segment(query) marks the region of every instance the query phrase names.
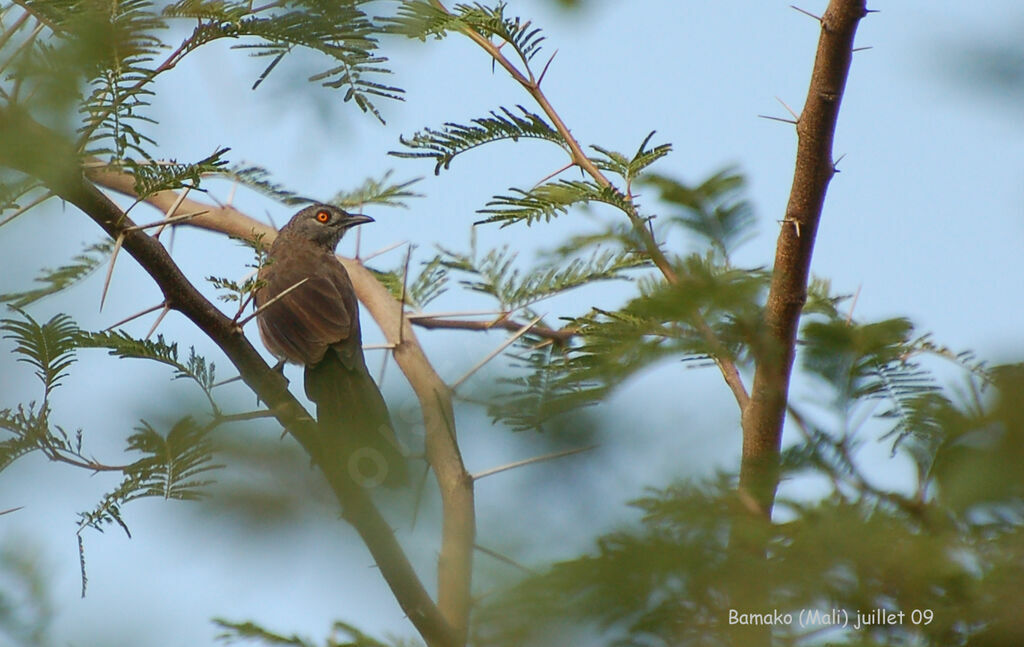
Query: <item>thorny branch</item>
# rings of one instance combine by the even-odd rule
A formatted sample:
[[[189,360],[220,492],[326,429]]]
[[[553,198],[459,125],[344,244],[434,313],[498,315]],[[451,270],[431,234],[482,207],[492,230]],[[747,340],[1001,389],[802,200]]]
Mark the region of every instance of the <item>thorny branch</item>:
[[[73,145],[15,108],[0,108],[0,164],[38,178],[55,194],[82,210],[113,239],[123,238],[123,247],[152,277],[163,293],[165,305],[182,313],[215,342],[235,366],[243,379],[312,457],[321,456],[315,422],[291,394],[282,375],[272,370],[248,341],[240,327],[203,296],[185,276],[160,242],[136,227],[124,212],[85,178]],[[387,523],[364,489],[357,487],[336,465],[320,464],[342,508],[342,515],[357,529],[406,615],[431,647],[453,647],[464,644],[461,627],[456,630],[438,606],[433,602]],[[270,229],[227,207],[196,217],[191,222],[244,237]],[[467,475],[470,509],[472,502],[471,478]],[[217,214],[222,213],[229,222],[218,225]],[[176,200],[174,192],[164,192],[163,199]],[[355,281],[368,282],[366,269]],[[133,182],[127,179],[126,192],[130,193]],[[444,436],[451,437],[450,428],[446,426]],[[470,555],[474,539],[468,538]],[[405,340],[414,339],[410,331]],[[123,183],[127,178],[115,176]]]
[[[581,146],[541,89],[544,73],[536,78],[528,64],[524,61],[525,74],[502,53],[501,46],[494,43],[484,35],[468,27],[462,32],[484,50],[524,88],[541,108],[553,124],[568,146],[572,165],[578,166],[602,187],[613,187],[612,183],[583,151]],[[661,248],[647,222],[639,216],[633,204],[632,194],[623,195],[632,208],[626,212],[636,233],[642,239],[646,252],[668,283],[674,284],[679,281],[678,275]],[[749,398],[740,373],[734,361],[723,353],[714,358],[726,383],[732,392],[741,410],[746,408]],[[722,346],[714,332],[698,314],[696,322],[697,329],[714,348]],[[448,14],[447,9],[440,0],[431,0],[433,5]]]
[[[765,516],[770,516],[778,481],[778,462],[799,318],[807,298],[807,286],[814,243],[828,185],[834,173],[832,146],[841,101],[849,71],[856,28],[867,12],[864,0],[832,0],[820,19],[821,33],[806,101],[796,124],[798,140],[794,178],[783,224],[779,235],[771,284],[763,316],[763,325],[767,337],[758,356],[750,400],[742,413],[743,440],[740,484],[741,494]]]

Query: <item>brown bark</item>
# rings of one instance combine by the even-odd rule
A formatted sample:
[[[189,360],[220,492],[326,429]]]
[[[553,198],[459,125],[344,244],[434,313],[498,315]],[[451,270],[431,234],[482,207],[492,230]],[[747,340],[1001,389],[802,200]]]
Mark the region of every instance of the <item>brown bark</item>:
[[[820,20],[821,32],[807,98],[796,125],[798,140],[794,178],[783,224],[778,240],[772,280],[763,316],[764,338],[757,352],[757,363],[750,400],[742,414],[743,437],[740,488],[743,501],[765,516],[770,516],[778,481],[778,462],[799,318],[807,297],[807,287],[813,248],[828,184],[834,173],[832,146],[841,101],[849,70],[857,25],[867,12],[864,0],[832,0]]]

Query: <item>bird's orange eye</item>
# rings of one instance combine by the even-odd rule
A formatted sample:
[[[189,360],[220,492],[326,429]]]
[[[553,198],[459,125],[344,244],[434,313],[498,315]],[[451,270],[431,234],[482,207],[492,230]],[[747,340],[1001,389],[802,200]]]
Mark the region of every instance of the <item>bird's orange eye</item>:
[[[321,210],[316,213],[316,220],[321,223],[325,223],[329,222],[330,218],[330,213],[325,210]]]

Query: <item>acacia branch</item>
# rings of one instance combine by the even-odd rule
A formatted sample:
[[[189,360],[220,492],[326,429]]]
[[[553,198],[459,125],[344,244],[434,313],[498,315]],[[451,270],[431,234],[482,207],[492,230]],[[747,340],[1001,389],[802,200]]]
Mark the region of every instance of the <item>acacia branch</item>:
[[[498,320],[483,321],[475,320],[454,319],[438,317],[417,317],[412,319],[412,323],[417,326],[428,329],[456,329],[482,331],[501,329],[516,332],[526,324],[508,317],[503,317]],[[567,327],[556,329],[541,325],[537,325],[532,328],[528,334],[562,344],[566,343],[580,333],[575,327]]]
[[[316,423],[292,395],[283,376],[270,368],[249,342],[241,328],[202,295],[187,279],[159,241],[138,229],[122,210],[85,178],[72,144],[39,124],[17,108],[1,108],[0,113],[0,164],[38,178],[54,193],[82,210],[113,239],[123,238],[123,247],[153,279],[163,293],[167,305],[183,314],[214,341],[238,370],[241,377],[312,457],[321,457]],[[358,531],[404,611],[430,647],[455,647],[464,643],[429,596],[389,526],[365,490],[352,483],[341,466],[319,463],[342,508],[342,514]],[[235,233],[247,238],[263,226],[245,228],[240,213],[233,223]],[[214,213],[200,217],[213,224]]]
[[[587,155],[542,90],[540,85],[547,68],[547,64],[540,78],[536,78],[525,60],[526,74],[519,70],[502,52],[500,47],[475,30],[467,27],[460,31],[485,51],[521,85],[548,117],[568,147],[572,165],[577,165],[602,187],[613,187],[612,183]],[[631,209],[625,211],[635,231],[642,241],[646,252],[668,283],[675,284],[679,281],[678,275],[655,238],[652,230],[636,211],[631,193],[624,194]],[[740,373],[735,363],[724,352],[715,356],[715,361],[742,411],[746,408],[749,398]],[[714,332],[699,315],[695,325],[712,347],[722,346]],[[432,0],[435,7],[451,15],[440,0]]]
[[[457,644],[464,644],[468,629],[472,562],[475,539],[475,509],[472,480],[463,463],[454,428],[454,413],[450,390],[433,368],[418,342],[410,323],[401,316],[399,304],[365,266],[356,260],[339,257],[349,273],[357,296],[380,327],[393,351],[396,362],[415,391],[424,416],[427,457],[437,480],[443,503],[442,534],[438,573],[438,609],[452,629]],[[265,243],[270,244],[276,236],[275,229],[251,218],[230,206],[215,207],[186,199],[181,201],[180,208],[191,212],[207,209],[208,213],[189,219],[188,225],[243,238],[262,235]],[[98,184],[118,192],[134,196],[134,179],[128,174],[111,169],[95,168],[89,170],[89,177]],[[162,191],[146,198],[146,202],[164,211],[180,199],[175,191]]]
[[[524,60],[528,74],[523,74],[501,51],[500,47],[489,40],[486,36],[471,28],[466,27],[460,31],[485,51],[521,85],[548,117],[568,147],[572,164],[577,165],[603,187],[613,187],[612,183],[589,157],[584,152],[582,148],[540,87],[540,80],[536,79]],[[646,252],[668,282],[675,284],[678,278],[674,268],[665,256],[650,230],[645,225],[633,206],[631,196],[625,195],[626,200],[630,203],[631,210],[625,211],[634,228],[643,241]],[[451,15],[440,0],[433,0],[434,6]]]
[[[821,33],[807,97],[796,125],[798,140],[794,178],[783,224],[778,239],[772,280],[763,315],[763,324],[766,336],[759,351],[750,400],[742,415],[743,438],[740,486],[742,494],[755,502],[761,514],[770,516],[778,481],[778,463],[799,319],[807,298],[807,286],[813,248],[828,185],[834,173],[832,146],[841,100],[848,75],[857,25],[867,12],[864,0],[832,0],[821,18]]]

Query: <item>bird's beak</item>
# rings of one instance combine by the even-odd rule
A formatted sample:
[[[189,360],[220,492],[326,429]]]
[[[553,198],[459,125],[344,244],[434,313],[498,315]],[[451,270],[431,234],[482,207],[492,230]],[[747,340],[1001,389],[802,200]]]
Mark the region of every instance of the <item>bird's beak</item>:
[[[374,219],[364,214],[349,214],[345,221],[345,227],[349,228],[363,224],[374,222]]]

